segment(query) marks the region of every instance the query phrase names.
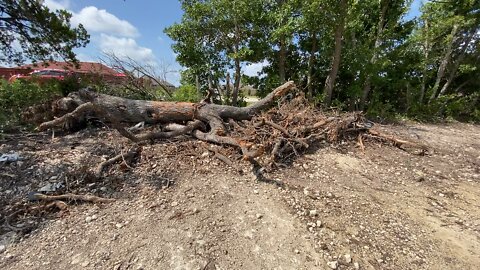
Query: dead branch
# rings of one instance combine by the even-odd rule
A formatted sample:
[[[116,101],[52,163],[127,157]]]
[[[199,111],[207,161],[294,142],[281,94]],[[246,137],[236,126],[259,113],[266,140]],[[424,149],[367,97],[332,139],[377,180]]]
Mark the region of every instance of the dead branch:
[[[93,195],[83,195],[73,194],[51,195],[47,195],[40,193],[34,193],[29,195],[32,201],[33,200],[50,202],[57,201],[61,201],[65,200],[72,201],[79,201],[95,203],[107,203],[115,201],[114,199],[110,199],[98,197]]]
[[[103,170],[107,167],[117,162],[122,161],[126,162],[125,161],[133,159],[135,156],[139,155],[141,151],[141,147],[139,146],[131,149],[126,153],[124,154],[122,153],[100,163],[95,171],[95,176],[99,179],[102,175]]]
[[[425,145],[408,141],[401,139],[395,137],[395,136],[387,134],[382,133],[376,130],[370,129],[368,131],[369,134],[374,136],[375,137],[382,139],[391,143],[395,146],[399,148],[403,149],[402,146],[406,146],[420,150],[421,150],[421,154],[423,154],[428,151],[428,147]]]

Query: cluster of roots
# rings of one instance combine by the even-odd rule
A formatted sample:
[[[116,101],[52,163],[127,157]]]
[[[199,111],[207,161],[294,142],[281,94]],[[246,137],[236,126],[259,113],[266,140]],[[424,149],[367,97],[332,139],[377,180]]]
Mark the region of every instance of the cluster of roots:
[[[400,139],[394,136],[382,133],[374,129],[374,123],[366,119],[361,112],[343,113],[326,113],[310,104],[302,93],[293,98],[286,97],[277,102],[276,106],[254,117],[250,120],[238,121],[231,121],[226,125],[229,136],[239,138],[246,143],[249,148],[256,150],[254,158],[266,169],[271,170],[284,167],[288,167],[292,160],[300,156],[307,151],[320,145],[336,144],[342,141],[353,142],[361,149],[365,149],[365,143],[373,140],[398,147],[403,150],[409,150],[413,149],[415,154],[423,154],[428,150],[424,145]]]

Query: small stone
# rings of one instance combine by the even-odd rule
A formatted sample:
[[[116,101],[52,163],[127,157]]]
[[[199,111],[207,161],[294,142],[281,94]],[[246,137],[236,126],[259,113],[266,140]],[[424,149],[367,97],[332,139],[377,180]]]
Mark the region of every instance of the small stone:
[[[317,214],[317,210],[313,209],[315,210],[310,210],[309,213],[310,216],[316,216]]]
[[[293,251],[297,254],[299,254],[301,252],[297,249],[296,249]]]
[[[322,221],[318,220],[316,222],[316,227],[321,227],[322,225]]]
[[[307,164],[303,164],[302,166],[304,169],[308,169],[309,168]]]
[[[350,254],[345,254],[344,256],[346,264],[347,263],[351,263],[352,259]]]
[[[256,218],[259,219],[263,218],[263,214],[258,213],[257,215],[256,213]]]
[[[209,152],[205,152],[203,153],[202,153],[201,157],[203,157],[204,158],[209,156]]]
[[[78,254],[74,256],[70,264],[75,265],[79,263],[80,263],[80,254]]]
[[[87,216],[85,219],[86,222],[88,223],[92,221],[93,220],[91,216]]]
[[[254,190],[253,193],[255,194],[259,194],[259,191],[258,190]]]
[[[6,246],[4,245],[0,245],[0,254],[4,252],[6,250]]]
[[[356,269],[356,270],[360,269],[360,267],[359,263],[355,262],[354,265],[354,269]]]
[[[338,265],[338,261],[329,261],[331,262],[327,262],[327,265],[332,269],[337,269]]]
[[[171,206],[174,207],[178,206],[178,202],[176,201],[175,201],[171,203]]]
[[[115,227],[119,229],[123,227],[123,224],[118,223],[114,226],[117,226]]]
[[[442,193],[437,194],[441,197],[442,197],[446,196]]]

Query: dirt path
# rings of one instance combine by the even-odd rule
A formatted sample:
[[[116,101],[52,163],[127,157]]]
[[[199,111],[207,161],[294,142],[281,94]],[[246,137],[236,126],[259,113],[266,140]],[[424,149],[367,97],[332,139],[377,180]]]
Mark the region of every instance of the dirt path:
[[[0,256],[0,269],[478,269],[480,260],[480,126],[453,124],[445,126],[411,124],[406,126],[382,127],[387,131],[424,141],[435,150],[428,156],[415,156],[391,147],[369,145],[365,152],[352,147],[324,148],[295,161],[292,167],[269,176],[285,184],[259,183],[248,175],[241,175],[205,155],[196,163],[171,164],[162,145],[153,145],[144,150],[145,158],[133,170],[107,177],[108,183],[89,183],[83,178],[84,191],[117,198],[114,203],[96,206],[87,204],[70,207],[69,212],[58,217],[46,219],[40,227],[26,235],[18,235],[4,228],[0,240],[5,247]],[[20,165],[0,168],[2,175],[1,199],[4,204],[48,182],[54,182],[77,163],[96,164],[102,155],[110,155],[105,146],[113,135],[106,130],[99,135],[87,133],[66,136],[44,144],[28,143],[31,139],[20,140],[15,144],[10,141],[0,147],[1,152],[16,150],[28,159]],[[165,187],[165,178],[174,179],[169,188]],[[172,173],[176,167],[187,172],[180,174]],[[95,140],[103,137],[100,144]]]

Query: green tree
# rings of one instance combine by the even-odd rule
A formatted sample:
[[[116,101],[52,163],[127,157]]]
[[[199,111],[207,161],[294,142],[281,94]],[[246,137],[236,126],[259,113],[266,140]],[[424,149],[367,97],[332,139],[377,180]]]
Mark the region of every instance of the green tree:
[[[478,43],[480,27],[480,2],[473,0],[463,0],[459,1],[434,1],[426,3],[422,8],[423,12],[421,18],[423,29],[421,39],[426,40],[430,40],[431,45],[427,48],[430,52],[424,54],[431,56],[424,60],[436,66],[436,74],[433,86],[431,88],[430,102],[434,100],[440,95],[445,94],[455,78],[460,67],[465,59],[468,59],[467,55],[479,55]]]
[[[234,87],[232,93],[231,102],[234,106],[237,102],[240,83],[242,62],[254,60],[255,53],[249,46],[255,46],[256,40],[260,34],[260,26],[251,22],[261,17],[263,1],[255,1],[237,0],[233,1],[219,0],[204,1],[194,0],[183,0],[182,7],[184,13],[181,23],[175,24],[164,31],[175,41],[173,48],[178,55],[179,62],[189,68],[195,69],[198,73],[202,72],[207,74],[207,79],[211,73],[215,75],[219,73],[225,74],[230,67],[234,69]]]
[[[71,61],[76,61],[75,53],[73,51],[74,48],[83,47],[89,42],[89,36],[81,24],[73,29],[70,23],[71,14],[64,10],[53,12],[43,5],[43,1],[31,0],[0,0],[0,61],[8,63],[21,63],[27,58],[33,62],[51,60],[58,57]]]

